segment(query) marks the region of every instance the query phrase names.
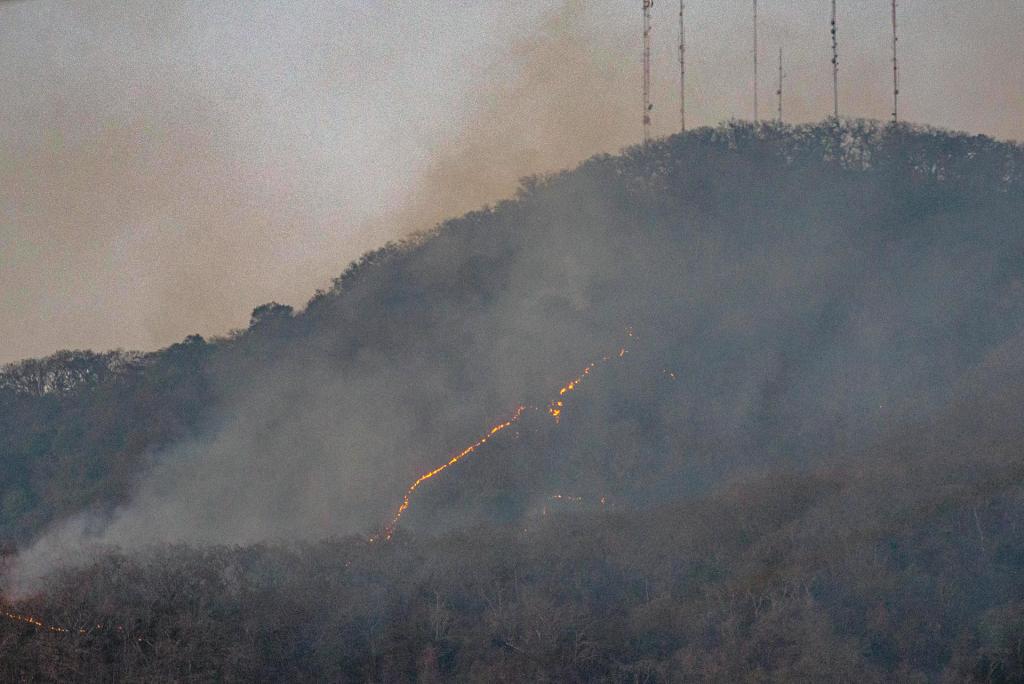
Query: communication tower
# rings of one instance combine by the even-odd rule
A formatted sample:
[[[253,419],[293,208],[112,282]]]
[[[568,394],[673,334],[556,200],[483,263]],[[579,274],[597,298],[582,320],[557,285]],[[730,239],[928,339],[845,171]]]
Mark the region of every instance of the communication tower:
[[[897,44],[898,40],[897,29],[897,0],[892,0],[891,4],[892,20],[892,49],[893,79],[893,105],[892,120],[894,124],[899,122],[899,78],[898,59]]]
[[[838,67],[839,63],[838,56],[837,27],[837,19],[836,0],[832,0],[831,5],[831,28],[832,62],[833,90],[833,102],[834,106],[833,117],[838,120],[839,115],[838,76]]]
[[[653,0],[642,0],[643,16],[643,81],[642,85],[643,95],[643,115],[642,119],[643,129],[643,141],[645,145],[650,141],[651,113],[653,106],[651,99],[651,9],[653,5]]]
[[[679,23],[679,33],[680,37],[679,52],[680,76],[680,109],[681,131],[686,133],[686,91],[685,87],[686,81],[685,52],[686,52],[685,44],[685,0],[680,0]]]
[[[758,4],[757,0],[753,0],[753,69],[754,73],[753,88],[753,105],[754,121],[757,122],[759,118],[758,95]]]
[[[784,81],[783,58],[783,51],[781,47],[779,49],[778,72],[778,87],[776,92],[778,100],[778,110],[777,114],[779,123],[783,122],[783,85]]]

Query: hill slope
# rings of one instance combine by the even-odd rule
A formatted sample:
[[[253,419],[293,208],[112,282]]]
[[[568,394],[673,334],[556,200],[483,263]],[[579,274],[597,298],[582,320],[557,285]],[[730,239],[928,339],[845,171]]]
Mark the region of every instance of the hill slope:
[[[83,508],[123,501],[137,473],[157,462],[161,478],[212,480],[207,500],[240,480],[258,490],[234,512],[236,518],[268,517],[266,530],[227,521],[218,541],[352,531],[380,524],[407,483],[520,403],[539,403],[588,362],[618,347],[630,325],[639,337],[627,370],[614,368],[554,438],[560,459],[539,453],[541,464],[569,463],[549,487],[578,484],[580,494],[606,490],[634,501],[654,483],[668,489],[711,482],[742,463],[801,463],[830,451],[863,448],[885,426],[930,415],[954,400],[961,377],[1019,332],[1022,323],[1021,148],[985,139],[857,122],[796,129],[731,125],[673,138],[620,156],[595,158],[574,171],[525,182],[518,198],[448,223],[426,236],[368,254],[298,313],[270,304],[255,310],[251,329],[208,343],[198,337],[149,355],[67,355],[8,368],[2,377],[2,533],[23,542],[51,521]],[[255,466],[275,481],[272,500],[250,474]],[[296,498],[316,501],[311,509],[283,511]],[[310,491],[310,479],[335,481],[328,491]],[[649,476],[623,478],[623,467]]]
[[[973,676],[974,668],[1017,666],[994,633],[1019,618],[1019,431],[1024,325],[1024,151],[1016,145],[910,127],[880,127],[867,121],[793,128],[736,124],[677,136],[618,156],[593,158],[574,171],[525,181],[516,198],[366,256],[300,311],[265,304],[248,329],[218,340],[191,339],[155,354],[66,355],[7,368],[1,382],[2,531],[28,548],[18,568],[28,574],[48,570],[55,550],[79,549],[86,541],[120,545],[129,552],[156,543],[250,544],[378,531],[389,520],[409,483],[472,442],[521,404],[538,408],[417,491],[393,544],[367,548],[363,540],[293,550],[182,551],[176,561],[113,557],[49,586],[38,605],[63,624],[92,613],[151,637],[221,644],[198,660],[239,677],[405,678],[417,669],[474,680],[487,676],[513,678],[525,666],[557,678],[821,676],[823,647],[851,679]],[[209,563],[210,623],[183,637],[180,610],[150,590],[180,582]],[[137,660],[90,661],[99,671],[172,667],[157,646],[138,647]],[[260,650],[270,638],[293,670],[276,672],[272,660],[230,660],[227,645]],[[302,613],[292,624],[259,617],[255,594],[281,601]],[[348,614],[351,596],[366,581],[393,598]],[[557,424],[545,410],[567,380],[599,363],[564,401]],[[470,594],[439,579],[454,572],[492,583]],[[316,591],[315,567],[331,566],[339,574]],[[96,594],[75,598],[65,595],[87,575]],[[322,590],[338,599],[323,613],[308,601]],[[332,623],[357,642],[323,642]],[[302,644],[320,642],[329,662],[304,654]],[[420,630],[443,606],[448,626]],[[512,595],[511,617],[493,602]],[[921,614],[937,600],[934,628]],[[983,579],[968,588],[967,564]]]

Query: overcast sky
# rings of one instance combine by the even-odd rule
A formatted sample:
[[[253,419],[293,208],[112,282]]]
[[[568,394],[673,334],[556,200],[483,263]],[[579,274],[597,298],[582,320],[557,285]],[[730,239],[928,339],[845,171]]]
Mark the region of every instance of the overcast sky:
[[[195,332],[211,336],[246,324],[252,307],[271,299],[300,306],[363,251],[449,216],[509,195],[522,175],[565,167],[599,151],[615,152],[640,136],[640,0],[451,0],[236,2],[60,2],[17,0],[0,3],[0,362],[71,348],[156,348]],[[901,0],[902,115],[914,121],[1019,140],[1024,138],[1024,0]],[[689,114],[693,126],[751,116],[750,0],[688,0]],[[787,55],[786,115],[795,121],[819,120],[832,109],[827,0],[761,0],[762,116],[774,113],[775,64],[780,45]],[[840,0],[841,99],[844,115],[886,118],[890,110],[889,3],[885,0]],[[677,1],[658,0],[654,10],[656,132],[667,135],[678,126]]]

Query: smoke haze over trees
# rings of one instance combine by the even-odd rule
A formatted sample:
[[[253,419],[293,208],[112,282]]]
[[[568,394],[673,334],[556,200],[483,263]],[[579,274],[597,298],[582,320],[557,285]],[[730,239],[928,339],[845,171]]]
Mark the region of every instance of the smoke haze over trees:
[[[613,152],[639,140],[639,3],[616,0],[472,0],[439,10],[436,0],[391,3],[291,0],[286,3],[209,0],[68,3],[57,0],[0,1],[0,141],[0,339],[0,364],[66,348],[159,348],[197,332],[209,337],[246,324],[253,304],[273,300],[299,307],[346,263],[372,248],[511,194],[520,176],[568,168],[598,152]],[[1024,70],[1024,4],[1017,0],[933,0],[899,4],[905,118],[1006,139],[1024,139],[1024,111],[1020,75]],[[750,0],[689,0],[687,14],[691,40],[688,108],[691,126],[750,116]],[[786,47],[786,120],[809,123],[832,111],[827,1],[777,0],[762,5],[760,34],[767,63],[778,45]],[[892,108],[888,2],[858,0],[840,3],[841,112],[845,116],[885,119]],[[658,1],[654,7],[654,134],[667,135],[678,128],[677,3]],[[767,68],[760,85],[766,103],[775,87]]]
[[[210,341],[195,335],[156,353],[68,352],[6,366],[0,378],[0,533],[13,550],[5,583],[16,610],[85,632],[61,635],[14,622],[0,625],[5,676],[64,679],[491,680],[625,681],[838,679],[853,681],[1013,681],[1024,673],[1024,555],[1020,404],[1024,396],[1024,151],[1019,145],[935,130],[851,120],[796,127],[731,123],[588,160],[573,171],[524,179],[517,196],[365,255],[300,310],[272,302],[254,309],[249,327]],[[390,518],[408,485],[523,404],[542,408],[565,381],[623,345],[630,328],[629,353],[597,368],[566,400],[560,423],[537,411],[416,492],[392,543],[366,543]]]

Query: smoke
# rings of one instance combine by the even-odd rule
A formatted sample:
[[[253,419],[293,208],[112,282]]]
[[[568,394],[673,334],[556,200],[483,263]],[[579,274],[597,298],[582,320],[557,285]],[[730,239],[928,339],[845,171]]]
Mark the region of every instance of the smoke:
[[[621,59],[618,31],[609,32],[606,24],[596,21],[584,0],[565,0],[543,13],[533,30],[500,48],[486,70],[487,78],[473,93],[473,103],[454,134],[430,152],[427,168],[396,211],[383,217],[382,222],[411,227],[424,227],[511,195],[521,177],[560,170],[600,152],[614,151],[635,141],[637,133],[634,99],[622,90],[635,71],[632,61]]]
[[[14,24],[44,37],[41,45],[14,52],[17,40],[5,41],[13,65],[4,91],[31,92],[18,78],[47,82],[54,70],[69,80],[56,90],[6,102],[7,151],[0,166],[3,211],[10,224],[33,238],[11,242],[2,277],[14,297],[5,299],[0,319],[20,322],[1,353],[6,360],[61,347],[153,347],[195,332],[214,334],[242,325],[255,302],[274,300],[300,304],[349,260],[387,240],[430,228],[435,222],[512,194],[520,176],[566,167],[600,151],[613,151],[630,140],[626,100],[617,93],[625,75],[613,43],[577,1],[552,10],[466,10],[450,21],[425,7],[401,13],[374,45],[368,38],[329,42],[329,30],[350,37],[359,21],[378,26],[382,18],[319,7],[299,7],[289,16],[249,16],[230,7],[179,6],[115,18],[108,11],[39,6],[6,9]],[[245,27],[262,19],[276,29],[256,50]],[[28,244],[46,252],[48,265],[68,274],[59,284],[46,277]],[[88,41],[99,43],[106,53],[72,60]],[[460,43],[439,51],[431,40]],[[393,71],[377,72],[367,64],[387,64]],[[154,36],[152,25],[174,27]],[[410,45],[405,28],[419,35]],[[311,22],[323,28],[302,34]]]
[[[441,384],[440,369],[401,367],[367,358],[354,371],[340,374],[323,363],[290,359],[248,379],[231,378],[231,398],[222,408],[220,425],[208,436],[171,446],[155,455],[150,469],[137,484],[127,503],[108,513],[89,512],[60,523],[20,557],[9,588],[12,593],[31,590],[57,565],[83,565],[108,548],[138,550],[154,545],[181,543],[216,545],[312,539],[363,532],[374,527],[390,513],[407,476],[397,468],[410,446],[418,443],[408,401],[398,392],[407,374],[415,373],[417,390],[426,393],[431,383]]]
[[[572,481],[594,493],[615,490],[623,502],[701,486],[735,465],[782,457],[799,463],[831,440],[861,447],[886,420],[929,414],[948,398],[951,382],[972,356],[939,332],[961,322],[988,291],[995,250],[893,247],[895,255],[854,238],[849,225],[864,216],[873,240],[886,229],[872,200],[888,198],[884,181],[848,187],[836,203],[825,181],[808,174],[771,179],[750,161],[696,155],[658,204],[623,180],[635,168],[592,169],[525,200],[518,210],[469,218],[383,269],[367,269],[302,320],[303,332],[279,354],[262,354],[259,334],[230,348],[243,359],[214,374],[220,402],[213,426],[200,437],[152,453],[152,465],[122,506],[60,522],[21,554],[9,580],[12,592],[32,592],[56,565],[84,563],[110,546],[130,551],[164,543],[245,544],[369,532],[389,519],[409,483],[520,403],[542,399],[571,372],[607,350],[627,326],[636,326],[644,347],[621,373],[608,376],[549,444],[503,441],[506,484]],[[178,321],[216,329],[226,310],[248,310],[256,293],[278,299],[280,282],[302,296],[312,290],[306,251],[316,251],[313,229],[337,218],[327,202],[356,201],[360,186],[323,186],[312,192],[299,181],[338,161],[332,156],[285,155],[286,139],[243,162],[237,151],[252,143],[199,88],[175,95],[179,105],[109,128],[103,113],[70,115],[75,124],[96,129],[79,141],[51,141],[48,155],[33,147],[19,158],[37,184],[57,175],[75,189],[58,231],[74,236],[85,261],[105,249],[98,227],[109,219],[123,228],[112,251],[131,285],[148,294],[140,328],[170,338]],[[416,173],[403,173],[388,192],[370,192],[352,234],[368,246],[511,194],[519,176],[552,170],[632,141],[639,131],[628,23],[606,31],[612,11],[591,13],[583,0],[571,0],[540,14],[536,28],[499,57],[483,58],[487,75],[444,133],[444,144],[426,147]],[[694,79],[706,98],[691,110],[698,121],[719,111],[721,97],[743,102],[742,88],[711,91],[720,74],[708,68]],[[968,217],[922,216],[948,234],[966,224],[1006,226],[1006,216]],[[656,108],[662,133],[672,130],[675,110],[664,100]],[[139,84],[133,98],[167,104],[167,93]],[[194,172],[197,157],[224,182],[213,186]],[[468,492],[488,475],[470,468],[459,471]],[[43,199],[28,196],[18,211],[41,212]],[[795,115],[812,117],[815,105],[786,105]],[[164,270],[150,268],[154,250],[167,255]],[[666,390],[667,366],[685,380]],[[671,77],[661,70],[659,92],[671,92]],[[362,154],[352,164],[372,166],[373,154]],[[219,225],[244,226],[239,232],[209,231]],[[649,394],[663,397],[658,403],[629,399]]]
[[[422,435],[423,421],[397,389],[405,383],[389,360],[364,360],[345,372],[288,362],[240,388],[231,377],[231,405],[223,408],[222,425],[213,436],[163,450],[127,505],[108,513],[88,513],[60,524],[20,558],[19,585],[30,588],[57,560],[87,562],[91,555],[109,546],[128,548],[183,541],[208,544],[243,543],[364,532],[388,517],[404,487],[421,467],[433,465],[470,432],[439,429],[437,425],[482,425],[523,398],[528,387],[544,386],[527,372],[534,352],[521,352],[534,334],[526,322],[536,298],[509,294],[506,305],[488,313],[509,335],[480,341],[479,354],[453,338],[449,346],[481,365],[500,386],[487,404],[466,413],[465,404],[445,399],[452,387],[451,368],[424,367],[411,372],[418,397],[434,397],[428,418],[434,427]],[[626,102],[614,92],[624,69],[579,0],[574,0],[541,14],[535,30],[513,41],[511,49],[486,67],[495,76],[472,95],[478,105],[464,116],[443,147],[427,154],[430,163],[394,210],[369,221],[361,231],[371,239],[408,232],[512,193],[520,176],[553,170],[630,140]],[[228,284],[261,273],[262,263],[225,259],[225,252],[246,252],[246,233],[202,232],[209,225],[244,225],[258,232],[313,219],[279,213],[309,209],[288,183],[304,171],[275,165],[259,175],[230,173],[232,142],[223,140],[216,121],[201,109],[161,114],[168,121],[159,140],[149,141],[145,127],[109,133],[109,146],[90,146],[79,154],[62,145],[36,164],[41,178],[70,163],[59,175],[80,177],[83,188],[98,182],[90,170],[104,167],[117,176],[102,180],[102,187],[132,190],[111,196],[108,205],[74,207],[68,215],[97,215],[113,204],[126,219],[182,196],[197,213],[183,227],[170,219],[135,227],[117,242],[115,251],[134,287],[149,293],[157,306],[146,311],[147,326],[167,325],[155,335],[164,339],[176,323],[173,309],[185,301],[202,306],[210,292],[232,292]],[[197,149],[238,188],[211,188],[187,171]],[[585,267],[571,261],[530,269],[530,281],[543,270],[569,268],[565,291],[582,291]],[[168,255],[170,270],[147,270],[143,253],[156,248]],[[239,191],[253,198],[246,206],[210,202],[210,194],[235,197]],[[213,321],[193,305],[189,324],[204,330]],[[118,163],[120,149],[131,149],[132,166]],[[511,359],[491,358],[510,349]],[[442,273],[453,265],[437,263]]]
[[[520,203],[457,221],[432,238],[356,271],[301,316],[221,344],[222,360],[212,367],[218,402],[214,424],[201,437],[160,450],[125,504],[110,512],[89,513],[58,524],[21,555],[8,581],[13,591],[30,592],[57,565],[83,563],[110,546],[131,552],[156,543],[246,544],[375,532],[390,519],[410,482],[439,465],[520,404],[544,406],[565,379],[618,347],[628,325],[639,337],[630,354],[573,392],[559,426],[528,420],[504,432],[481,452],[420,490],[404,525],[429,529],[518,515],[556,492],[642,505],[705,490],[737,468],[820,463],[837,450],[846,456],[864,449],[890,426],[926,419],[951,404],[962,376],[1004,346],[1024,321],[1018,297],[1021,269],[1012,259],[1016,213],[1012,199],[997,191],[957,205],[910,183],[894,191],[887,175],[827,175],[819,165],[786,165],[774,157],[735,154],[736,140],[727,128],[712,138],[707,130],[648,151],[647,182],[636,184],[635,155],[589,162],[576,172],[524,193]],[[986,226],[978,240],[964,242],[964,226]],[[830,128],[792,132],[794,145]]]
[[[224,3],[137,4],[128,9],[41,1],[0,6],[0,58],[10,67],[1,74],[0,259],[2,361],[69,348],[153,348],[194,333],[215,334],[244,323],[253,304],[273,300],[299,304],[362,251],[510,194],[518,177],[572,165],[595,152],[614,152],[639,137],[638,9],[627,3],[463,3],[451,12],[437,12],[435,4],[409,1],[398,6],[343,6],[311,0],[280,7]],[[944,0],[903,9],[904,109],[908,119],[1010,137],[1022,136],[1019,87],[1024,55],[1019,39],[1024,10],[1016,3],[987,6]],[[690,114],[694,126],[750,115],[749,3],[695,3],[690,9]],[[765,64],[781,45],[787,53],[787,119],[814,122],[831,110],[826,4],[779,2],[761,12]],[[843,114],[885,119],[890,111],[886,8],[847,3],[840,19]],[[675,5],[664,1],[655,6],[655,133],[671,134],[678,124]],[[767,112],[775,84],[768,68],[760,90]]]

